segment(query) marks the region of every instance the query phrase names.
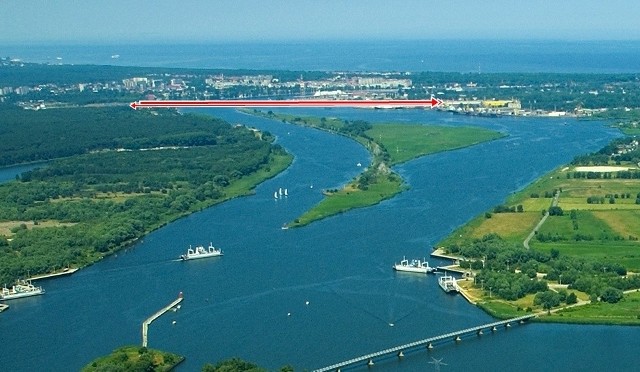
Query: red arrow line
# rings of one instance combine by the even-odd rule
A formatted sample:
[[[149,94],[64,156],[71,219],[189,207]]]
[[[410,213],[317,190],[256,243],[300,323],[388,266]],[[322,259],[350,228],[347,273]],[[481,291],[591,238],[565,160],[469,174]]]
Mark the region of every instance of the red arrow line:
[[[129,105],[134,109],[146,107],[148,108],[169,107],[229,107],[233,108],[252,107],[380,107],[435,107],[442,104],[442,100],[433,97],[428,100],[146,100],[133,102]]]

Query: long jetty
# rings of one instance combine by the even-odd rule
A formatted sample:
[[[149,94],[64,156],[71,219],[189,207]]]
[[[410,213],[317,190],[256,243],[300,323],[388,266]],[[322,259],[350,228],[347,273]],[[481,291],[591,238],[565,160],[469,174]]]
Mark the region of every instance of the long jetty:
[[[157,312],[150,317],[145,320],[142,324],[142,346],[147,348],[148,342],[148,328],[151,323],[159,317],[177,305],[184,299],[181,291],[178,298],[173,301],[168,305]]]
[[[366,363],[367,366],[373,366],[376,359],[382,359],[391,355],[395,355],[400,358],[403,357],[405,352],[420,348],[432,349],[434,342],[450,339],[457,342],[461,340],[461,336],[474,333],[481,336],[483,330],[497,331],[499,326],[510,327],[512,323],[518,322],[523,323],[527,320],[536,316],[535,313],[523,316],[482,325],[440,335],[383,350],[354,358],[322,368],[314,370],[314,372],[339,371],[344,368]]]

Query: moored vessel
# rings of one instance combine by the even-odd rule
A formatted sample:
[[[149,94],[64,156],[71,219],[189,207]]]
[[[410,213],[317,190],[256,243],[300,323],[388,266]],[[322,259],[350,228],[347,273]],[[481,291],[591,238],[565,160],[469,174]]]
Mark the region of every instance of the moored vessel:
[[[451,276],[449,276],[445,274],[445,275],[439,277],[438,279],[438,283],[441,288],[446,292],[448,293],[453,292],[459,292],[459,289],[455,278]]]
[[[12,286],[12,288],[3,287],[0,293],[0,300],[8,300],[26,297],[44,294],[45,292],[43,288],[39,286],[37,287],[33,285],[30,281],[25,281],[23,280]]]
[[[198,246],[194,249],[190,247],[187,251],[187,253],[180,256],[181,260],[188,260],[204,258],[211,257],[222,256],[223,254],[222,250],[214,247],[211,242],[209,247],[205,249],[204,246]]]
[[[397,271],[409,272],[420,273],[434,273],[436,270],[436,268],[430,267],[428,263],[424,260],[414,259],[410,261],[403,257],[400,263],[393,264],[393,268]]]

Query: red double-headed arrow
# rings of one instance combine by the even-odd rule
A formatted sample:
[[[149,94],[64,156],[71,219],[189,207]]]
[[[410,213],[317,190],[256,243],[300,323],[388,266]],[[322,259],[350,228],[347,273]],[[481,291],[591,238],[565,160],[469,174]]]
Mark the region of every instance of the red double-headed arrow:
[[[157,108],[162,107],[169,108],[192,107],[228,107],[233,108],[256,107],[381,107],[385,108],[406,107],[435,107],[442,104],[443,100],[433,97],[428,100],[315,100],[311,99],[301,100],[198,100],[143,100],[131,103],[130,107],[134,109],[141,108]]]

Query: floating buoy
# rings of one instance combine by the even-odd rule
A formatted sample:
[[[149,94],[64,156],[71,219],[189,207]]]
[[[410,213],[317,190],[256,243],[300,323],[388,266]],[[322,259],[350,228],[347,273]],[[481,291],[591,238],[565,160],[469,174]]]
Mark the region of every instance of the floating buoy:
[[[307,301],[306,300],[305,305],[309,305],[309,303],[311,302]]]

